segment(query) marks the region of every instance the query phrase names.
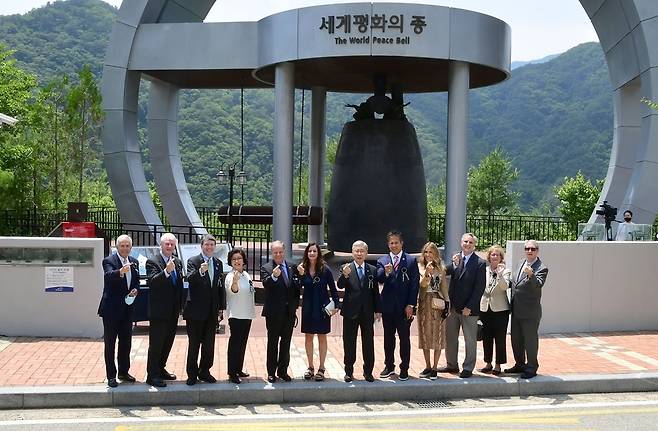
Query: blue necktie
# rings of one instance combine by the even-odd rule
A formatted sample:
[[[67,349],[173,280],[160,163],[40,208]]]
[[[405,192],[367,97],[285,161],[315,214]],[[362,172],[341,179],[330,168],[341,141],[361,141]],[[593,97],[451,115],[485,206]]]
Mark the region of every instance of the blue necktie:
[[[357,269],[358,276],[359,280],[362,280],[364,275],[363,268],[362,266],[359,266]]]
[[[175,268],[171,273],[170,275],[173,283],[175,285],[177,285],[177,276]]]

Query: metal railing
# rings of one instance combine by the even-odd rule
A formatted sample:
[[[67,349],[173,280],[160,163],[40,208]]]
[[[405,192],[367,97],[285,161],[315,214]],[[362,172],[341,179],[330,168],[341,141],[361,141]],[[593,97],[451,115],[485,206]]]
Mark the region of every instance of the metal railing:
[[[523,240],[527,239],[565,241],[577,239],[577,224],[567,222],[559,217],[545,216],[511,215],[467,215],[466,222],[466,231],[475,233],[479,240],[478,248],[482,249],[494,244],[504,246],[508,240]],[[428,219],[428,239],[438,244],[444,244],[445,226],[445,214],[429,214]]]
[[[575,240],[577,236],[577,225],[566,222],[559,217],[519,215],[486,215],[468,214],[466,221],[467,230],[475,233],[480,238],[479,249],[495,243],[505,246],[506,240],[519,240],[530,238],[541,240]],[[106,232],[106,236],[114,238],[121,229],[130,228],[143,244],[155,244],[155,240],[158,236],[158,229],[173,231],[185,241],[197,241],[199,237],[194,227],[169,225],[160,207],[158,211],[163,222],[163,226],[140,226],[133,224],[123,224],[116,208],[90,208],[87,220],[96,222],[100,228]],[[66,220],[66,210],[34,210],[24,211],[0,210],[0,235],[19,236],[46,236],[61,222]],[[261,249],[260,241],[271,241],[271,230],[269,225],[256,225],[234,224],[235,235],[235,243],[253,243],[259,246],[249,245]],[[219,238],[226,238],[226,225],[219,220],[218,208],[199,207],[197,210],[203,226],[211,233]],[[439,244],[444,244],[445,214],[428,214],[428,239]],[[302,225],[293,225],[293,242],[305,242],[307,238],[308,226]],[[266,246],[262,254],[270,257]]]

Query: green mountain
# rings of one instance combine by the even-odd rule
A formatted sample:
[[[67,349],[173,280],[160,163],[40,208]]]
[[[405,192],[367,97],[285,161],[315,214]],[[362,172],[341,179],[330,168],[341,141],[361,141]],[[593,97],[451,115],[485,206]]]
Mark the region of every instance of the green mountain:
[[[612,98],[607,69],[600,46],[593,42],[576,47],[544,63],[525,65],[514,70],[511,78],[496,86],[470,91],[469,162],[475,164],[498,145],[508,154],[521,174],[515,188],[521,193],[521,208],[527,211],[537,210],[540,205],[552,199],[554,185],[580,170],[589,178],[603,178],[607,168],[612,140]],[[216,206],[227,202],[228,190],[215,184],[214,177],[223,162],[243,160],[250,179],[244,191],[245,203],[263,204],[270,202],[272,181],[273,91],[246,89],[244,93],[244,129],[241,125],[240,90],[183,90],[180,99],[180,143],[184,169],[194,201],[198,206]],[[26,14],[0,17],[0,42],[14,50],[21,66],[37,74],[42,85],[62,74],[74,75],[84,63],[89,64],[99,80],[106,46],[117,9],[99,0],[70,0],[54,2]],[[405,96],[410,103],[406,110],[409,120],[415,125],[423,154],[428,184],[436,185],[445,179],[447,94],[418,94]],[[343,105],[363,101],[368,96],[330,93],[328,97],[327,116],[327,133],[331,139],[337,139],[344,123],[351,120],[352,110]],[[305,96],[302,161],[307,162],[310,117],[310,91]],[[299,156],[302,90],[297,90],[295,158]],[[140,127],[145,130],[146,92],[143,88],[140,112]],[[244,153],[241,149],[241,131],[244,131]]]

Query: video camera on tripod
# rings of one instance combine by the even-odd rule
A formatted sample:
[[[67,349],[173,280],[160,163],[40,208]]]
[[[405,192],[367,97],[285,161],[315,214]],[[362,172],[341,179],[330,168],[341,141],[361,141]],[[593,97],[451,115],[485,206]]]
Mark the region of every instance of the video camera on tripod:
[[[599,209],[596,210],[596,214],[604,217],[607,241],[613,241],[612,231],[611,224],[616,218],[618,209],[608,204],[606,200],[604,200]]]

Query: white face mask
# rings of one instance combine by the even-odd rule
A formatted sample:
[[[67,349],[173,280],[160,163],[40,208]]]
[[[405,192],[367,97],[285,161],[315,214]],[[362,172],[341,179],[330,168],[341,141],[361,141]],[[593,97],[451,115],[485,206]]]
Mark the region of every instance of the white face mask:
[[[127,295],[125,298],[125,303],[128,305],[132,305],[136,297],[136,296]]]

